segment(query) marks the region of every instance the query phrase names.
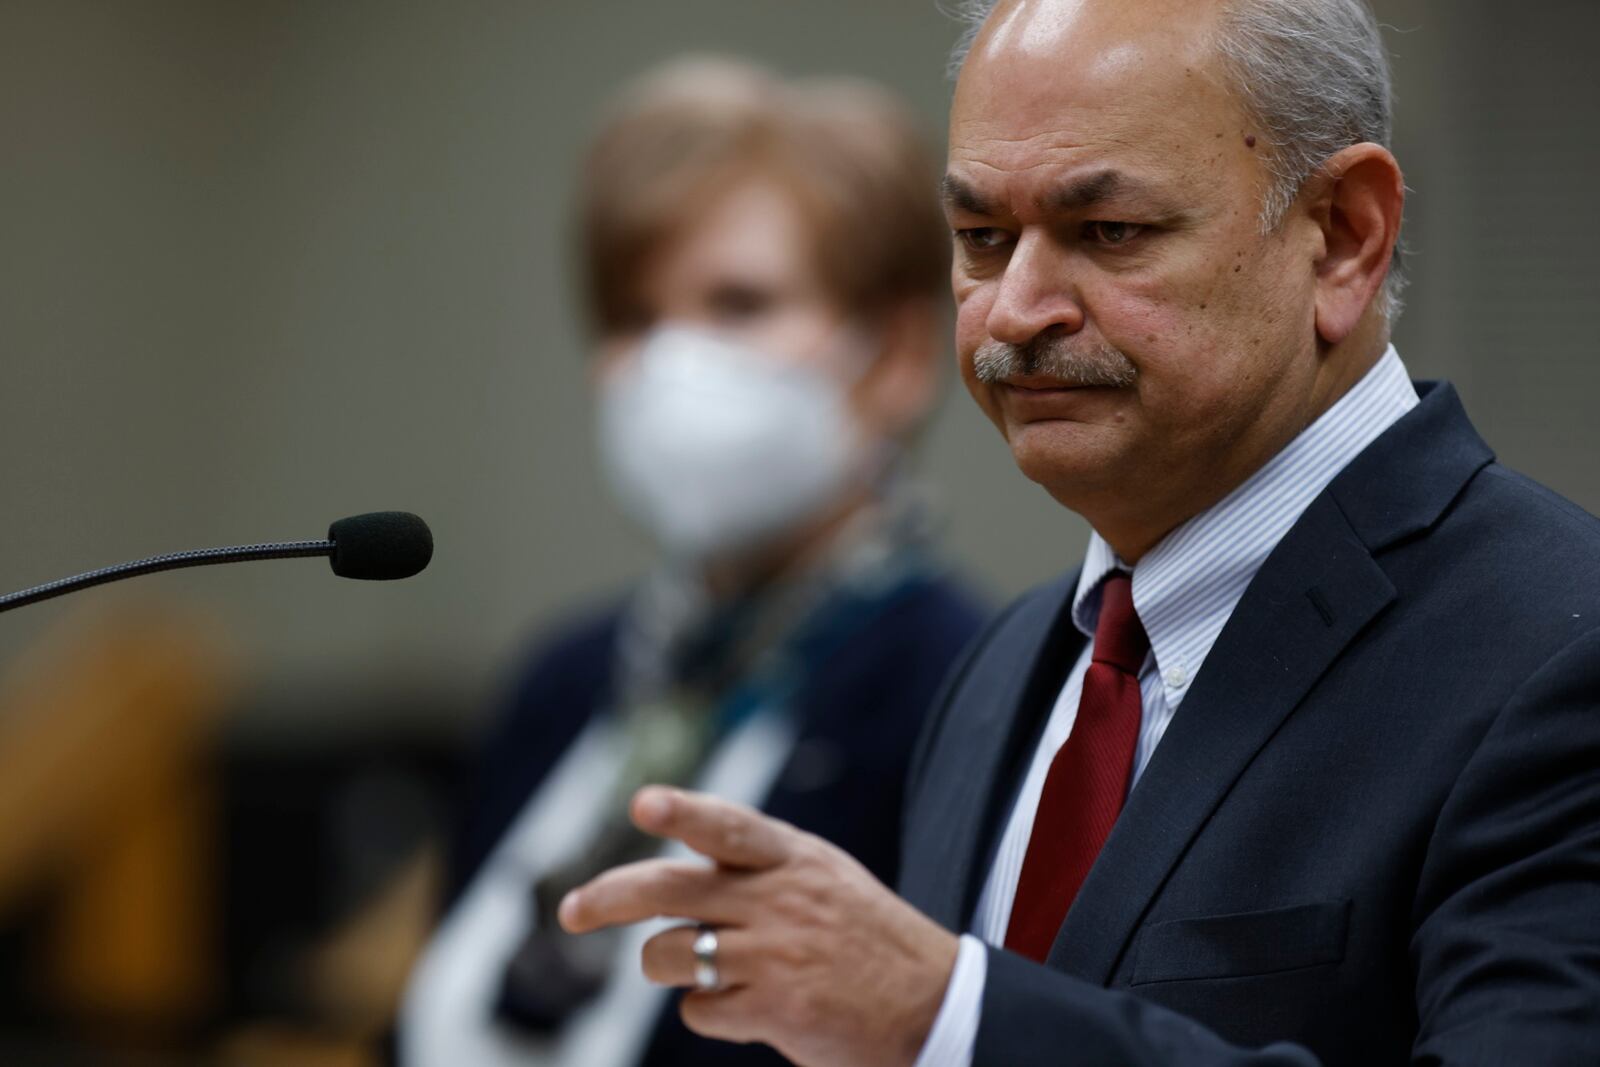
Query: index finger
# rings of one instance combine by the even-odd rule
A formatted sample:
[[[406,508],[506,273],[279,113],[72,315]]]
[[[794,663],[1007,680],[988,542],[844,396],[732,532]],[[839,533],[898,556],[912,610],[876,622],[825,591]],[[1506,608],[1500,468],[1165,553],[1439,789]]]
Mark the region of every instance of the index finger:
[[[632,819],[640,829],[657,836],[679,840],[698,853],[726,867],[754,870],[771,869],[790,857],[799,831],[745,806],[708,795],[658,786],[645,786],[636,793],[631,806]]]
[[[696,861],[657,859],[637,862],[608,870],[568,893],[559,907],[558,920],[569,933],[583,933],[606,927],[631,924],[662,916],[695,920],[717,926],[742,925],[749,916],[747,903],[736,876]]]

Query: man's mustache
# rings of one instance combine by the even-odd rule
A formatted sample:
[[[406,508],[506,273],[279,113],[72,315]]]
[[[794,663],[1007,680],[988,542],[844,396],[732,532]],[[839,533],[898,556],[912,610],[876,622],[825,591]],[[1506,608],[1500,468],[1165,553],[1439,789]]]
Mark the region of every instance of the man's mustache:
[[[1015,377],[1046,376],[1076,387],[1125,387],[1133,385],[1138,376],[1137,368],[1121,351],[1104,342],[1083,342],[1068,336],[1046,334],[1035,338],[1020,346],[991,340],[978,348],[974,356],[974,374],[980,382],[991,384]]]

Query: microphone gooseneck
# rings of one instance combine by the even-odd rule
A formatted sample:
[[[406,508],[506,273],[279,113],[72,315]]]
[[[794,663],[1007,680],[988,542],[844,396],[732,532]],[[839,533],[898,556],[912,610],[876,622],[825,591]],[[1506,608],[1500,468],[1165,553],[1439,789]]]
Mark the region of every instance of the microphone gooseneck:
[[[0,612],[114,581],[163,571],[216,564],[257,560],[330,555],[334,549],[332,541],[295,541],[195,550],[165,554],[111,566],[46,583],[0,597]]]
[[[412,576],[425,568],[431,558],[433,546],[431,532],[421,518],[406,512],[379,512],[342,519],[333,524],[325,540],[271,542],[170,553],[110,566],[0,596],[0,613],[113,581],[169,570],[228,563],[290,558],[329,556],[334,573],[343,577],[388,581]]]

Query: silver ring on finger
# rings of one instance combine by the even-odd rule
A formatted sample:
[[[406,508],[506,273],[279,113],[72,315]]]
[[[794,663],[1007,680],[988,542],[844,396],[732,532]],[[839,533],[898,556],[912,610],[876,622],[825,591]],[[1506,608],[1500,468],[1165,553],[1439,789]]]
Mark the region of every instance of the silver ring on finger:
[[[712,927],[701,923],[692,947],[695,958],[694,978],[694,988],[699,991],[710,992],[718,990],[721,984],[717,958],[719,944],[717,931]]]

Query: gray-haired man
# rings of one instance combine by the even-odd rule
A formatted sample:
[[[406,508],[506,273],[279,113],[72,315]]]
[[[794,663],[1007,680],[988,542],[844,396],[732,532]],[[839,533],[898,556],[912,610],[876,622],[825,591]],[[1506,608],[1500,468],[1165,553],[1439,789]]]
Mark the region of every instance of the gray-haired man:
[[[676,791],[643,790],[633,812],[641,827],[688,842],[715,865],[649,864],[612,871],[566,899],[562,921],[580,930],[667,913],[700,923],[658,936],[644,951],[645,971],[660,982],[699,987],[682,1005],[691,1027],[736,1041],[766,1041],[802,1065],[1594,1064],[1600,1055],[1600,522],[1495,464],[1447,385],[1412,386],[1390,341],[1404,182],[1388,148],[1388,69],[1374,21],[1358,0],[1007,0],[984,6],[953,102],[946,195],[956,248],[957,344],[968,389],[1006,438],[1021,470],[1095,529],[1081,569],[1015,603],[956,671],[926,733],[909,795],[900,899],[826,845],[749,812]]]

